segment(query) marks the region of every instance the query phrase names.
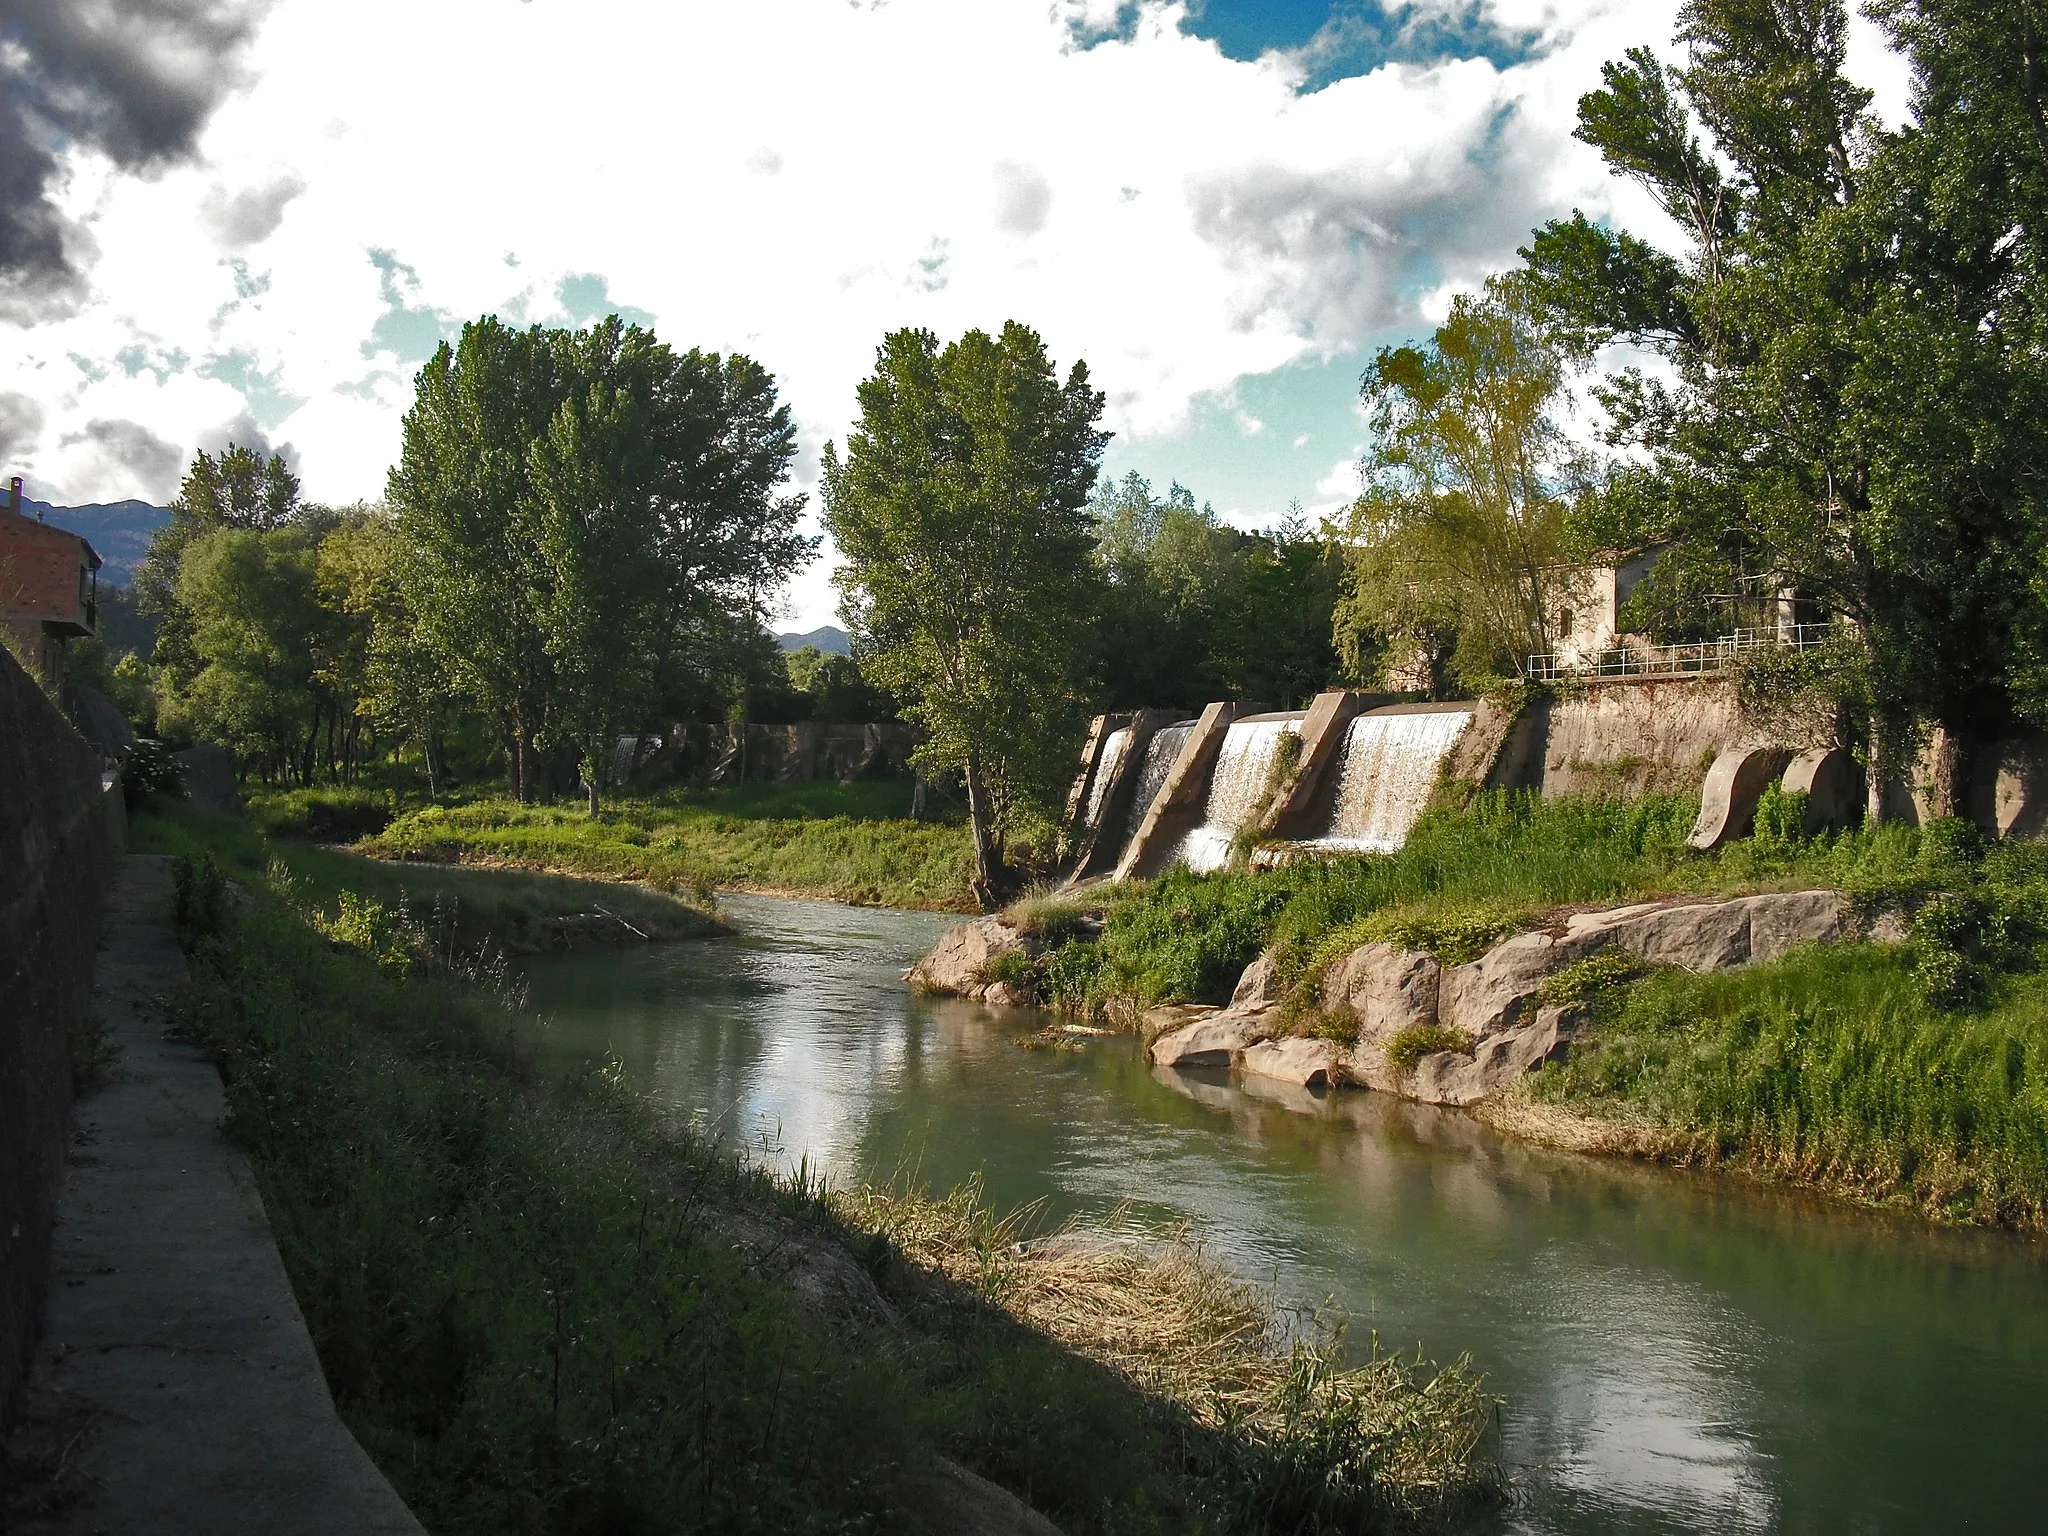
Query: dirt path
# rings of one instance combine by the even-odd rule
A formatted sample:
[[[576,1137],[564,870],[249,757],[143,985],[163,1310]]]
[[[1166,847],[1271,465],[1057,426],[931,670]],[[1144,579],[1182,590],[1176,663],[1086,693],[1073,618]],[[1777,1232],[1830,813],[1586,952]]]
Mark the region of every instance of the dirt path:
[[[10,1459],[36,1483],[14,1510],[14,1532],[303,1536],[420,1536],[423,1530],[337,1417],[245,1159],[219,1131],[225,1102],[216,1069],[197,1049],[165,1037],[169,1001],[186,972],[171,930],[170,860],[129,856],[112,896],[93,999],[115,1055],[106,1086],[79,1101],[58,1218],[51,1287],[25,1420]]]

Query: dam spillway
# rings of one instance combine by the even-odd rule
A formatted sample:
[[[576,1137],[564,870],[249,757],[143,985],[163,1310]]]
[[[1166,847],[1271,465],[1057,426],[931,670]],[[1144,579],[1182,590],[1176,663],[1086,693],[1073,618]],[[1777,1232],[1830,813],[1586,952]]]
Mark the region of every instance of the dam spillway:
[[[1283,717],[1256,717],[1232,723],[1228,728],[1210,780],[1201,823],[1188,831],[1166,863],[1182,862],[1197,873],[1207,873],[1225,866],[1232,842],[1242,828],[1261,811],[1281,739],[1299,731],[1299,716]]]
[[[1391,852],[1400,848],[1429,802],[1442,761],[1473,717],[1470,708],[1422,712],[1398,709],[1365,713],[1350,723],[1337,767],[1337,787],[1329,817],[1322,831],[1305,842],[1309,848],[1328,851]]]
[[[1131,728],[1123,727],[1112,732],[1106,739],[1089,789],[1084,822],[1092,830],[1100,825],[1106,797],[1128,751],[1133,734]]]

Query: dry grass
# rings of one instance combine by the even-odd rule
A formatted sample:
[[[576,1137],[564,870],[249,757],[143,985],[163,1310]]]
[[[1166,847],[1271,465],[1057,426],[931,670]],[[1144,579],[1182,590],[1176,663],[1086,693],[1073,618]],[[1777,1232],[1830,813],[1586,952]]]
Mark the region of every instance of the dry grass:
[[[1505,1480],[1488,1446],[1496,1406],[1464,1359],[1441,1369],[1381,1351],[1376,1339],[1361,1363],[1345,1362],[1343,1328],[1283,1313],[1267,1291],[1236,1281],[1181,1230],[1147,1230],[1122,1209],[1094,1229],[1067,1227],[1034,1239],[1035,1208],[997,1219],[971,1184],[943,1199],[870,1186],[834,1197],[844,1217],[859,1228],[885,1237],[908,1258],[1122,1376],[1225,1445],[1240,1484],[1252,1490],[1254,1528],[1435,1529],[1502,1500]]]

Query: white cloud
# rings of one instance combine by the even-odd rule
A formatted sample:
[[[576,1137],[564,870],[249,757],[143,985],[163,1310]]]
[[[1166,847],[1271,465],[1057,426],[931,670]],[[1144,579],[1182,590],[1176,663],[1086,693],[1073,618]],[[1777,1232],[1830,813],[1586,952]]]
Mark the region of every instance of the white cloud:
[[[1543,38],[1537,55],[1504,71],[1481,59],[1386,67],[1303,94],[1299,61],[1235,62],[1180,30],[1181,6],[1141,0],[1129,37],[1080,48],[1069,23],[1105,30],[1131,9],[1112,0],[899,0],[871,7],[824,0],[714,8],[625,0],[443,0],[426,7],[400,0],[279,0],[243,59],[247,81],[204,131],[200,162],[137,179],[75,151],[58,199],[100,252],[80,312],[30,328],[0,325],[0,394],[29,403],[10,415],[18,469],[59,499],[168,494],[189,451],[239,427],[294,445],[309,494],[333,501],[380,495],[419,358],[441,329],[482,313],[561,323],[563,280],[593,274],[676,344],[749,351],[776,373],[802,427],[805,464],[846,429],[856,385],[885,329],[918,323],[946,335],[1016,317],[1038,326],[1061,363],[1085,355],[1117,432],[1146,439],[1186,432],[1198,397],[1230,399],[1237,380],[1427,324],[1430,302],[1509,263],[1533,223],[1573,207],[1644,219],[1570,131],[1577,97],[1625,46],[1666,41],[1675,0],[1492,0],[1490,15]],[[829,557],[792,592],[796,617],[827,617]],[[91,434],[91,423],[129,422],[150,436]]]

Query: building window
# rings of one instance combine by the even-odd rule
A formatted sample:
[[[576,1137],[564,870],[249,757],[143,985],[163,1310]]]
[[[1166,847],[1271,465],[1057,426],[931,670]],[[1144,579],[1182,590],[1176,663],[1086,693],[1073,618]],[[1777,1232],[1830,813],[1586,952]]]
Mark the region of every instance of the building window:
[[[1574,618],[1573,611],[1569,608],[1560,608],[1557,617],[1557,632],[1560,638],[1570,637],[1574,631]]]

